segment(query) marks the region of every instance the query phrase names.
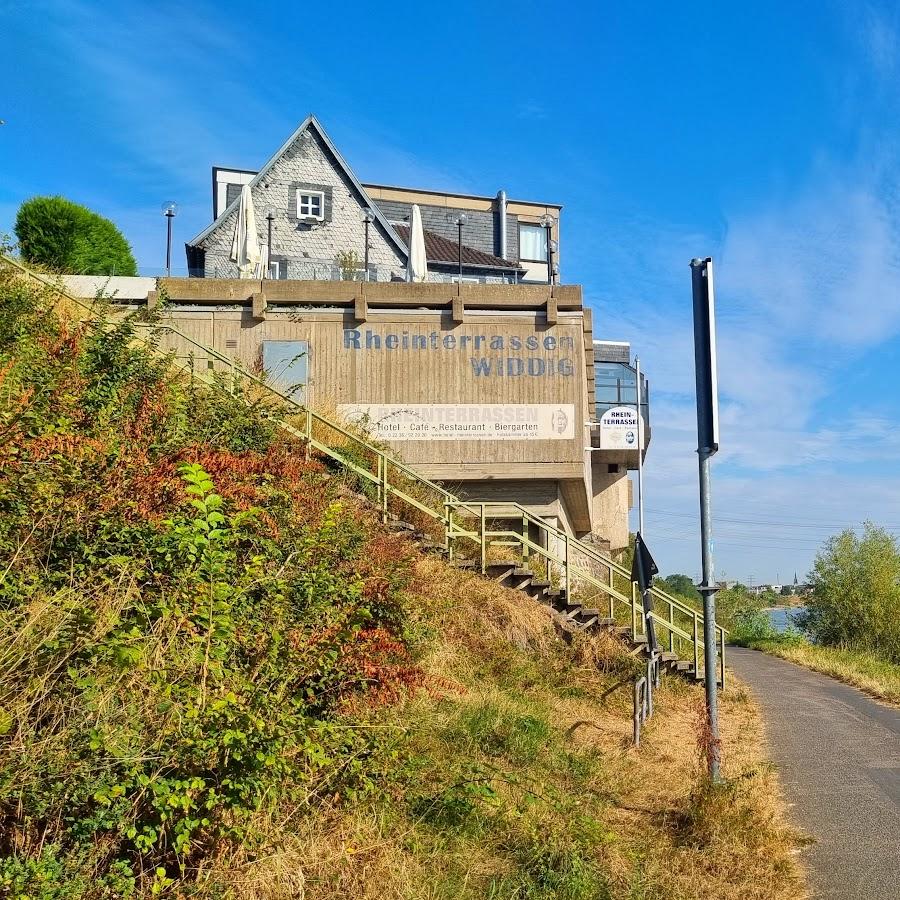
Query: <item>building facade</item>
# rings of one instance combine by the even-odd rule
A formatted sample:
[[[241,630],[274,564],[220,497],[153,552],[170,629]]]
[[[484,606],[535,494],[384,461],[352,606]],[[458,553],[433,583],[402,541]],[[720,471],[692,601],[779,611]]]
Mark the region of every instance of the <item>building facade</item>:
[[[308,117],[258,172],[215,166],[212,174],[213,223],[186,245],[189,275],[196,277],[237,277],[236,264],[229,259],[241,188],[249,183],[256,211],[259,245],[267,247],[269,220],[272,227],[271,276],[278,279],[398,281],[406,278],[408,230],[412,204],[420,205],[425,233],[429,281],[446,282],[460,280],[479,283],[546,283],[553,275],[547,249],[557,270],[560,205],[508,199],[502,190],[493,198],[361,183],[315,117]]]
[[[162,335],[163,346],[193,365],[204,347],[214,350],[208,364],[226,372],[232,359],[313,408],[362,426],[417,471],[469,500],[522,506],[569,533],[616,551],[628,546],[632,471],[650,439],[646,383],[640,392],[642,419],[637,419],[638,390],[628,344],[594,340],[596,327],[578,286],[560,284],[552,272],[558,253],[560,205],[509,200],[502,191],[493,197],[477,197],[360,183],[316,120],[310,116],[257,173],[217,167],[213,173],[213,223],[186,246],[191,278],[117,280],[115,302],[126,308],[153,307],[163,295],[162,321],[174,329]],[[242,280],[229,257],[241,188],[250,185],[262,246],[272,229],[270,278]],[[424,284],[405,281],[410,210],[415,203],[423,215],[429,279]],[[103,285],[76,283],[82,296],[93,297]]]

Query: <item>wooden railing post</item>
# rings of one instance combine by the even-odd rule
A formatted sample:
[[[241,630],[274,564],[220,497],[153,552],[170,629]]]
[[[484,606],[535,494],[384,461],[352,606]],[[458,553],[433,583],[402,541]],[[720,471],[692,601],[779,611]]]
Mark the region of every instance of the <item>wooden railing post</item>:
[[[376,458],[377,463],[376,468],[377,483],[376,484],[376,492],[377,504],[380,511],[383,507],[383,500],[382,496],[383,492],[383,457],[379,454]]]
[[[311,454],[311,443],[313,436],[313,423],[311,410],[308,407],[305,411],[305,435],[306,439],[305,454],[307,462],[309,461]]]
[[[669,624],[674,627],[675,621],[675,616],[674,605],[671,600],[668,601],[669,619]],[[675,636],[674,632],[670,627],[669,634],[669,648],[670,652],[675,652]]]
[[[379,458],[381,462],[382,486],[382,521],[387,524],[388,518],[388,501],[389,493],[388,470],[389,460],[387,456],[379,453]]]
[[[724,690],[725,686],[725,634],[723,629],[716,626],[719,633],[720,653],[719,663],[720,673],[720,679],[721,689]]]
[[[692,616],[693,620],[693,644],[694,666],[694,676],[698,681],[700,677],[699,666],[699,660],[700,656],[699,649],[699,621],[697,613],[695,611]]]
[[[615,599],[611,591],[609,597],[609,619],[615,619]],[[609,580],[609,585],[611,589],[614,589],[614,582],[613,569],[611,565],[608,566]]]
[[[527,561],[529,557],[529,547],[527,542],[529,537],[528,528],[528,520],[524,515],[522,518],[522,555],[523,561]]]
[[[453,528],[452,507],[449,501],[445,500],[444,504],[445,516],[444,522],[445,534],[445,548],[448,560],[452,562],[453,556],[453,547],[452,532]]]
[[[481,564],[480,568],[482,574],[486,574],[487,562],[486,520],[485,509],[486,504],[483,501],[480,505],[480,533],[481,555]]]
[[[570,560],[569,558],[570,548],[569,535],[566,532],[564,539],[564,586],[567,602],[571,602]]]

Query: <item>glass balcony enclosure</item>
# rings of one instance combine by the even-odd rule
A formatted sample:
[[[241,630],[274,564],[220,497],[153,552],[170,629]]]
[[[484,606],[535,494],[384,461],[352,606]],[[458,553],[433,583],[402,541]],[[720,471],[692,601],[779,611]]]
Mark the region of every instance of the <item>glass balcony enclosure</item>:
[[[637,404],[636,370],[628,364],[616,362],[598,362],[594,365],[595,381],[596,422],[608,410],[617,406],[629,406],[633,408]],[[642,372],[641,410],[645,423],[649,426],[649,387],[646,379]]]

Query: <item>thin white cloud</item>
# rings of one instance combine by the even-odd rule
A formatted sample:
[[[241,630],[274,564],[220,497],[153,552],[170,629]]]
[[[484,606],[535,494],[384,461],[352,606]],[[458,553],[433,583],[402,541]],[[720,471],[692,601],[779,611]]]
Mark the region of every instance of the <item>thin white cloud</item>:
[[[736,298],[783,332],[786,341],[810,344],[819,341],[844,347],[864,347],[882,342],[900,331],[900,222],[872,174],[856,167],[843,172],[820,173],[799,195],[767,204],[764,208],[735,218],[730,224],[723,250],[723,271]]]

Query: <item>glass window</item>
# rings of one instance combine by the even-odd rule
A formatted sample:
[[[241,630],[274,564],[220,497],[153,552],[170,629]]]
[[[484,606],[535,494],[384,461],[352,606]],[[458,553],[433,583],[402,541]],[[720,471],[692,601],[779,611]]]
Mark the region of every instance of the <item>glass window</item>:
[[[324,196],[322,192],[312,192],[298,191],[297,196],[297,200],[298,218],[311,218],[321,220],[324,218]]]
[[[262,341],[263,366],[267,378],[273,386],[299,402],[303,402],[305,395],[305,388],[308,381],[309,363],[309,344],[304,341]]]
[[[606,384],[596,383],[596,401],[599,403],[607,403],[618,404],[618,385],[614,383],[612,384]]]
[[[519,258],[523,260],[547,262],[546,231],[541,225],[519,224]]]
[[[633,404],[637,403],[636,372],[629,366],[617,363],[597,363],[595,367],[595,385],[596,403],[601,404]]]

